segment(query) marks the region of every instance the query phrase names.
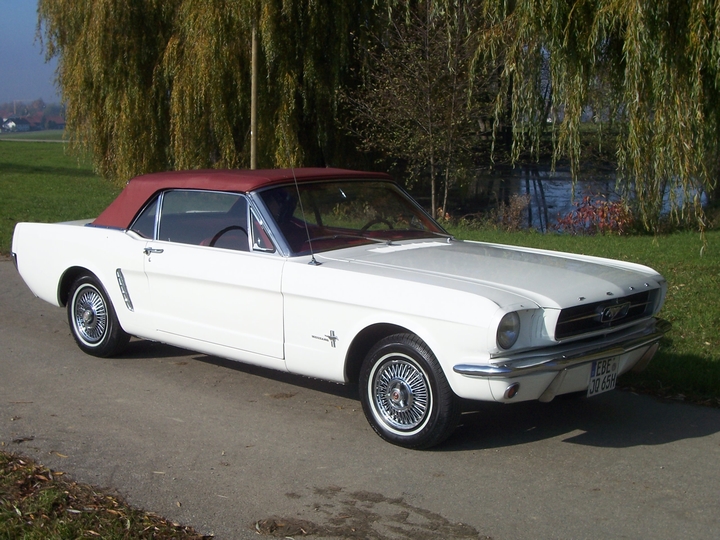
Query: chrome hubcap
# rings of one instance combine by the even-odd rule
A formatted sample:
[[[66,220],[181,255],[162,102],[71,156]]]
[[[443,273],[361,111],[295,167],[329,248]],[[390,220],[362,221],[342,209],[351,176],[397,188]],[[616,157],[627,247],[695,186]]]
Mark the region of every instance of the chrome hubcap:
[[[415,363],[408,360],[395,357],[379,366],[373,380],[373,391],[375,408],[384,422],[390,427],[404,431],[411,430],[421,425],[426,419],[430,406],[430,399],[428,383],[424,374]]]
[[[76,293],[74,303],[74,315],[75,326],[80,338],[89,344],[95,344],[102,340],[107,327],[108,317],[105,303],[101,295],[95,288],[89,287],[80,288]]]

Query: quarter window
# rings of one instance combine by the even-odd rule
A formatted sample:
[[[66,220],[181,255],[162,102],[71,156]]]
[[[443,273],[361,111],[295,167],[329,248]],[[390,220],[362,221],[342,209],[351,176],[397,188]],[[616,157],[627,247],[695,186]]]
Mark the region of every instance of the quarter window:
[[[256,216],[254,211],[251,211],[252,234],[253,242],[253,250],[265,252],[275,252],[275,248],[267,233],[263,227],[262,224]]]

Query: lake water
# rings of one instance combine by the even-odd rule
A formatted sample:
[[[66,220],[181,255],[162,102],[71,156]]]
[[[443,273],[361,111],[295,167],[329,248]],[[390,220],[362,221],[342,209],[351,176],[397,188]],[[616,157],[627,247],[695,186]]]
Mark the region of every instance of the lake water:
[[[526,224],[543,231],[550,229],[557,223],[559,217],[563,217],[577,208],[573,204],[589,194],[594,198],[603,197],[610,201],[620,200],[620,193],[616,188],[616,175],[614,171],[589,170],[581,172],[573,190],[572,178],[569,169],[558,168],[553,171],[546,167],[519,167],[512,169],[500,169],[492,172],[486,171],[479,173],[474,181],[461,190],[457,189],[453,190],[449,205],[455,218],[488,210],[502,203],[507,204],[514,194],[528,195],[530,203],[526,215]],[[670,208],[669,196],[666,196],[664,212],[669,212]],[[703,193],[703,205],[707,201]]]

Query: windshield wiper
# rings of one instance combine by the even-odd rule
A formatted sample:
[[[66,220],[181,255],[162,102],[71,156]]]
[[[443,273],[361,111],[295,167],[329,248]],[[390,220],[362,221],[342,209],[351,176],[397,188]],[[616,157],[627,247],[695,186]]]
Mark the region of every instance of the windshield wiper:
[[[346,238],[355,239],[360,239],[369,240],[376,243],[381,243],[391,245],[392,241],[390,240],[385,240],[364,235],[343,233],[337,233],[337,234],[315,237],[309,239],[311,242],[330,239]]]
[[[439,236],[445,238],[449,241],[455,241],[456,239],[453,235],[445,233],[443,233],[432,231],[427,231],[434,235]]]

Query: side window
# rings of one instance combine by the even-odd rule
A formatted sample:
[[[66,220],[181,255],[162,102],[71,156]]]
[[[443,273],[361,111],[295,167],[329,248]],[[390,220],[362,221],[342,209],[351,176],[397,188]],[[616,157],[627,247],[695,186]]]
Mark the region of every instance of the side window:
[[[154,239],[156,216],[159,196],[155,198],[151,203],[146,206],[136,218],[130,228],[130,229],[146,239]]]
[[[271,252],[275,252],[275,248],[267,233],[253,211],[251,211],[252,239],[252,247],[254,251]]]
[[[249,251],[248,228],[248,206],[244,195],[231,193],[189,190],[174,190],[166,192],[163,196],[160,214],[158,240],[244,251]]]

